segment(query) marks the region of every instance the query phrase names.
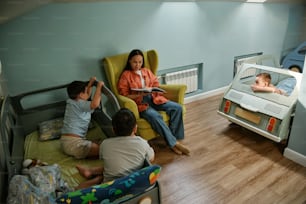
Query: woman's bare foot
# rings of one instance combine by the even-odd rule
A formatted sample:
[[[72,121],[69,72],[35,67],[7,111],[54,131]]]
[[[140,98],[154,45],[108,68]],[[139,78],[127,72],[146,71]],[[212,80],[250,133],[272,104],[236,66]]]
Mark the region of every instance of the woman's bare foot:
[[[188,155],[190,154],[190,152],[189,148],[179,142],[177,142],[175,146],[173,147],[175,147],[183,153],[183,154]]]
[[[182,155],[182,151],[181,151],[175,146],[171,148],[172,151],[179,155]]]
[[[86,178],[88,179],[92,177],[92,173],[88,168],[78,165],[76,165],[76,167],[81,175]]]

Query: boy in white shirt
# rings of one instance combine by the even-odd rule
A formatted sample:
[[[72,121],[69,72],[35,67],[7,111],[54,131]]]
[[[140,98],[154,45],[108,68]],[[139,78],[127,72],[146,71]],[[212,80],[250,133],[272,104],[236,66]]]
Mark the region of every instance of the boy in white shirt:
[[[125,108],[122,108],[113,116],[112,121],[113,129],[115,133],[116,137],[113,137],[105,139],[100,146],[100,157],[103,161],[103,167],[86,168],[82,166],[77,166],[80,174],[89,179],[83,183],[82,183],[75,189],[85,188],[97,184],[101,183],[102,181],[107,182],[121,177],[126,176],[133,172],[142,168],[145,161],[147,158],[151,163],[154,159],[155,154],[153,149],[148,143],[148,142],[139,136],[136,136],[137,128],[136,119],[133,113],[129,110]]]

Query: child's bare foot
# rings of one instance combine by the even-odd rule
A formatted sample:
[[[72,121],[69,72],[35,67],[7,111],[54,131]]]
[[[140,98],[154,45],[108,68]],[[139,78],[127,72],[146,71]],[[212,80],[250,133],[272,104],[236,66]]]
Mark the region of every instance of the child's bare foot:
[[[91,172],[88,168],[78,165],[76,165],[76,167],[81,175],[88,179],[92,177],[92,173]]]
[[[87,188],[91,186],[101,184],[103,180],[103,176],[97,176],[89,180],[79,184],[75,189],[76,190]]]

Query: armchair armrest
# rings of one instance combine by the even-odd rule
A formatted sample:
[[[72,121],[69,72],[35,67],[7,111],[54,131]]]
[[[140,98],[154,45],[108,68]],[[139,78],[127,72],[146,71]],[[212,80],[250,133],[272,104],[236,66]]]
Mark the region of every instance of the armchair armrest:
[[[184,104],[184,98],[187,87],[185,84],[161,84],[160,87],[161,88],[165,90],[166,90],[167,93],[164,94],[168,99],[176,102],[182,105]]]
[[[137,120],[138,119],[140,118],[137,106],[135,102],[131,99],[122,95],[118,95],[118,100],[120,104],[121,107],[127,108],[133,112]]]

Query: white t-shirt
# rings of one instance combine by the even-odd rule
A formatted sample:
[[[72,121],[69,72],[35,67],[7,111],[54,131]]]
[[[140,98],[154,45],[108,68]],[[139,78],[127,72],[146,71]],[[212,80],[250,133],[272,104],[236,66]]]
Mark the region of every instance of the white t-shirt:
[[[142,74],[141,70],[134,71],[137,72],[135,73],[139,75],[141,80],[142,88],[145,88],[145,82],[143,77]]]
[[[123,176],[126,176],[135,171],[142,168],[146,157],[149,161],[154,158],[154,150],[150,146],[147,141],[142,138],[138,136],[122,136],[120,137],[114,137],[105,139],[100,146],[100,159],[102,159],[104,168],[103,172],[104,178],[104,182],[113,180]]]

